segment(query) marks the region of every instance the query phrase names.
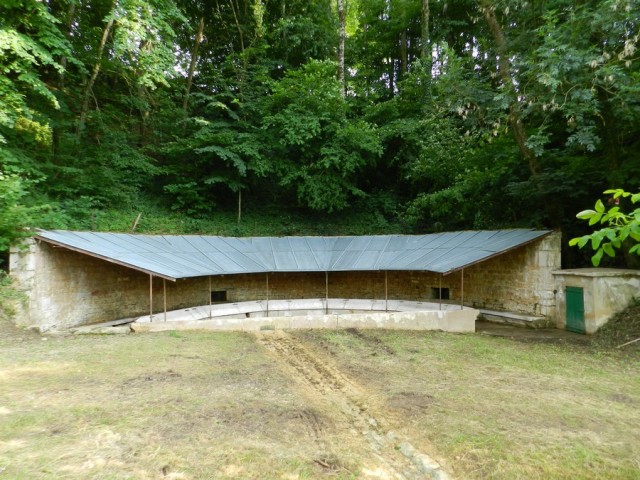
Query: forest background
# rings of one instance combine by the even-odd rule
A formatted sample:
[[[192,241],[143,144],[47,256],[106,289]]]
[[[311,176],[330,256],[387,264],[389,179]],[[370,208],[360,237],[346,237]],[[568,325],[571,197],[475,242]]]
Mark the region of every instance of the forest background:
[[[524,227],[561,229],[567,239],[586,233],[590,228],[575,218],[609,187],[640,191],[640,137],[639,0],[2,0],[0,14],[0,252],[30,227],[111,230],[148,232],[242,235],[419,233],[456,230]],[[568,249],[563,256],[564,267],[587,265],[593,251]],[[604,259],[603,264],[624,265],[628,258]]]

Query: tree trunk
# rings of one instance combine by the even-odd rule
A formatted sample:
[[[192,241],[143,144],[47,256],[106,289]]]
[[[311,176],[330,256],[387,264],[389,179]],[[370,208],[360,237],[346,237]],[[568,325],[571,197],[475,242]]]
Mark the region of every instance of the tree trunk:
[[[75,16],[75,11],[76,5],[72,2],[69,6],[66,17],[66,35],[69,40],[71,38],[72,30],[73,20]],[[65,73],[67,65],[67,57],[63,56],[60,60],[60,64],[63,68],[60,74],[60,88],[63,88],[64,86]]]
[[[619,169],[620,147],[621,143],[620,141],[621,129],[619,128],[618,121],[611,108],[610,102],[610,94],[603,88],[598,86],[597,90],[600,107],[602,127],[604,134],[601,136],[603,140],[604,150],[604,155],[608,162],[607,168],[609,172]]]
[[[57,110],[56,115],[59,121],[55,122],[52,126],[52,159],[54,163],[56,163],[57,155],[60,151],[61,131],[60,125],[65,123],[61,120],[65,117],[61,110]],[[76,5],[72,2],[69,6],[66,16],[66,23],[65,21],[66,30],[65,35],[70,41],[71,39],[73,20],[75,16]],[[60,90],[64,90],[65,84],[65,76],[67,64],[67,57],[63,55],[60,60],[60,64],[63,68],[59,75],[58,86]]]
[[[342,87],[343,94],[347,93],[346,92],[345,67],[345,49],[346,27],[345,29],[346,17],[345,0],[337,0],[337,6],[339,25],[339,34],[338,57],[338,79]]]
[[[230,0],[229,4],[230,3],[234,17],[235,22],[239,35],[240,44],[241,48],[241,52],[244,52],[245,48],[244,42],[244,38],[241,26],[239,22],[237,9],[238,10],[239,10],[234,3],[234,0]]]
[[[237,14],[240,11],[239,6],[234,4],[234,0],[230,0],[230,4],[233,12],[235,24],[239,34],[241,53],[242,67],[237,69],[236,70],[237,77],[238,83],[238,95],[241,102],[244,101],[243,92],[243,86],[245,78],[247,67],[247,60],[244,54],[245,50],[244,37],[241,25]]]
[[[195,42],[192,50],[187,80],[183,102],[183,109],[186,115],[187,110],[189,97],[198,56],[199,47],[203,39],[204,21],[204,17],[201,17],[199,21],[198,28],[196,35]]]
[[[400,37],[400,67],[399,78],[402,79],[408,70],[408,47],[407,43],[408,39],[406,29],[401,32]]]
[[[96,61],[92,71],[92,74],[87,83],[83,95],[83,101],[79,118],[77,132],[77,137],[79,139],[84,129],[87,113],[88,115],[89,102],[92,90],[98,76],[101,66],[101,62],[107,40],[114,24],[114,19],[112,16],[105,26],[98,49]],[[112,4],[109,15],[111,16],[116,5],[115,0]]]
[[[431,49],[429,28],[430,14],[430,9],[429,0],[423,0],[422,5],[421,37],[421,49],[420,56],[426,71],[431,73],[431,62],[432,54]]]
[[[146,139],[148,138],[148,122],[150,115],[150,96],[145,86],[138,82],[137,94],[139,99],[139,111],[140,115],[139,132],[139,138],[138,145],[143,148],[147,143]],[[140,42],[139,49],[141,53],[147,50],[151,50],[154,44],[150,41],[145,39]],[[135,69],[136,78],[140,78],[142,75],[142,71],[139,67]]]
[[[264,27],[264,20],[265,8],[263,0],[255,0],[253,9],[255,25],[255,38],[259,39],[263,37],[265,32]]]
[[[288,40],[287,33],[287,28],[282,28],[280,38],[282,45],[286,45]],[[282,0],[281,5],[280,19],[284,21],[286,14],[286,0]],[[288,50],[284,49],[283,61],[286,63],[288,60]]]
[[[390,97],[394,97],[395,95],[396,83],[396,76],[397,68],[396,64],[397,60],[396,59],[392,59],[389,65],[390,68],[389,73],[389,83]]]
[[[496,52],[498,56],[498,70],[506,92],[509,97],[509,121],[516,143],[521,154],[526,161],[529,167],[530,173],[535,176],[539,173],[539,168],[537,160],[533,152],[526,146],[527,136],[521,117],[520,102],[518,98],[509,62],[509,57],[506,39],[499,23],[496,17],[494,8],[489,0],[480,0],[480,6],[486,22],[492,35]]]

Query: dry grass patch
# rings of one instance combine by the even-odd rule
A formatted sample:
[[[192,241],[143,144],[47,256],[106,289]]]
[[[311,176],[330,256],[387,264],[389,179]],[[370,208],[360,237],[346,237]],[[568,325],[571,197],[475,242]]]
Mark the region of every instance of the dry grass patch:
[[[640,477],[640,362],[632,359],[600,354],[586,347],[519,342],[503,338],[437,333],[362,331],[358,332],[312,331],[300,334],[305,341],[332,356],[337,365],[386,405],[389,420],[416,444],[435,449],[434,454],[447,460],[449,468],[461,478],[530,479],[626,478],[635,479]]]
[[[103,479],[300,478],[312,478],[330,471],[335,478],[351,478],[360,468],[358,443],[340,443],[344,435],[343,426],[335,423],[325,405],[308,398],[278,370],[252,336],[234,333],[171,333],[154,335],[54,337],[43,340],[36,336],[18,332],[0,339],[0,477],[16,479],[99,478]]]
[[[0,477],[15,479],[66,479],[339,478],[382,478],[373,444],[329,397],[341,394],[340,385],[326,395],[296,377],[307,367],[287,368],[254,337],[246,334],[193,332],[116,336],[75,336],[42,338],[0,322]],[[529,343],[477,335],[380,331],[310,331],[291,333],[291,340],[303,343],[313,361],[320,359],[357,387],[361,400],[385,427],[437,459],[458,479],[638,478],[640,453],[639,412],[640,402],[640,361],[596,352],[588,347]]]

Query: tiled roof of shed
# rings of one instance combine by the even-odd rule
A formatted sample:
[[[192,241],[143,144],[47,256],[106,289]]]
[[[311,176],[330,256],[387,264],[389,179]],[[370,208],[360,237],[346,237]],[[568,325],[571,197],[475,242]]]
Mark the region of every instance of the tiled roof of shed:
[[[56,245],[171,280],[212,275],[271,272],[396,271],[429,271],[446,274],[482,261],[541,238],[551,232],[520,229],[490,231],[467,231],[419,235],[404,235],[325,237],[302,236],[298,237],[249,237],[245,238],[191,235],[157,235],[64,231],[40,231],[35,238]]]

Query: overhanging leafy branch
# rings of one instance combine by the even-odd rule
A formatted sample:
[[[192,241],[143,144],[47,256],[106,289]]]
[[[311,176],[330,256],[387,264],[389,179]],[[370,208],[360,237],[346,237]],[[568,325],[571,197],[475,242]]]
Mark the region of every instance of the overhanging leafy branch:
[[[598,199],[593,209],[583,210],[575,216],[582,220],[588,220],[590,227],[598,224],[606,226],[590,234],[571,239],[568,245],[582,248],[590,242],[592,248],[595,252],[591,259],[594,266],[599,266],[604,254],[614,258],[617,250],[621,249],[623,244],[629,237],[637,243],[629,249],[629,253],[640,255],[640,206],[629,213],[621,212],[620,199],[628,198],[632,204],[640,203],[640,193],[633,194],[620,189],[605,190],[604,194],[612,195],[611,199],[614,206],[607,210],[602,200]]]

